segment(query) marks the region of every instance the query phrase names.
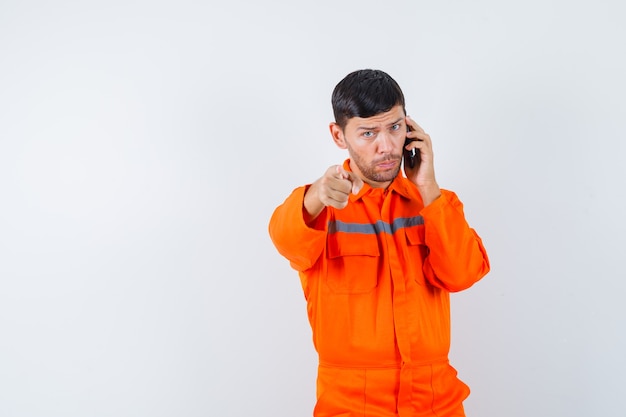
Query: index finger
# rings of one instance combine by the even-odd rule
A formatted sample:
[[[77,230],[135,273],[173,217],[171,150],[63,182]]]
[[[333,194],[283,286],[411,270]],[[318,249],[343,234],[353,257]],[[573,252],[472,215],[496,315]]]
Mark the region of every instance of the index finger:
[[[346,179],[350,181],[352,185],[351,189],[353,194],[358,194],[363,185],[363,182],[359,176],[352,172],[346,170],[339,166],[337,166],[337,172],[340,176],[341,179]]]

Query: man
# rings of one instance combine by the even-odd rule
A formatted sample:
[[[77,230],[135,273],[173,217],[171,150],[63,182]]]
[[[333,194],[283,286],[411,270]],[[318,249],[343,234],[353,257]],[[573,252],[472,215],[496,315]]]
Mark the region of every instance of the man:
[[[349,157],[342,165],[332,166],[314,183],[296,189],[275,211],[270,221],[269,232],[277,249],[299,273],[307,304],[308,315],[319,360],[315,417],[355,416],[380,417],[436,416],[441,417],[464,416],[462,402],[469,394],[469,388],[456,377],[457,373],[449,364],[450,330],[449,293],[467,289],[489,271],[489,262],[481,240],[465,220],[461,203],[454,193],[439,188],[435,178],[431,139],[415,121],[406,115],[404,95],[396,82],[386,73],[376,70],[360,70],[347,75],[334,89],[332,99],[335,121],[329,125],[335,145],[348,151]],[[409,158],[412,151],[417,153],[412,168]],[[404,176],[400,174],[404,155],[404,162]]]

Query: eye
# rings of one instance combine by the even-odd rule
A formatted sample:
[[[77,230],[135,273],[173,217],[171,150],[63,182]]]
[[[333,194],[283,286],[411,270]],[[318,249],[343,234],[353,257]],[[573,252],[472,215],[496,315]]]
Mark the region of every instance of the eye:
[[[391,128],[391,130],[396,131],[400,129],[401,125],[399,124],[394,124]]]
[[[365,131],[363,134],[364,137],[366,138],[370,138],[374,136],[374,133],[371,131]]]

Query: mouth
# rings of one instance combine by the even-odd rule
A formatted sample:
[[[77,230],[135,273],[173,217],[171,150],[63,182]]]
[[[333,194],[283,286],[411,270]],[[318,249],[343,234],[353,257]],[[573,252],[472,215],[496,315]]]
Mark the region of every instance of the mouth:
[[[398,162],[397,160],[385,160],[375,165],[380,169],[383,170],[387,170],[395,168]]]

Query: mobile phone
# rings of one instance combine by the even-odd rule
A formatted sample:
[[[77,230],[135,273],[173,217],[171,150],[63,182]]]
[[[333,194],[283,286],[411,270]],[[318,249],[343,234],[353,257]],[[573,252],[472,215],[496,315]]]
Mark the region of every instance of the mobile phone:
[[[420,158],[420,154],[418,149],[412,149],[411,151],[407,151],[405,148],[404,153],[404,155],[405,165],[407,162],[410,168],[414,168],[417,163],[419,163]],[[407,137],[405,140],[404,146],[408,145],[409,143],[413,141],[414,140]],[[411,131],[410,127],[407,124],[407,132]]]

